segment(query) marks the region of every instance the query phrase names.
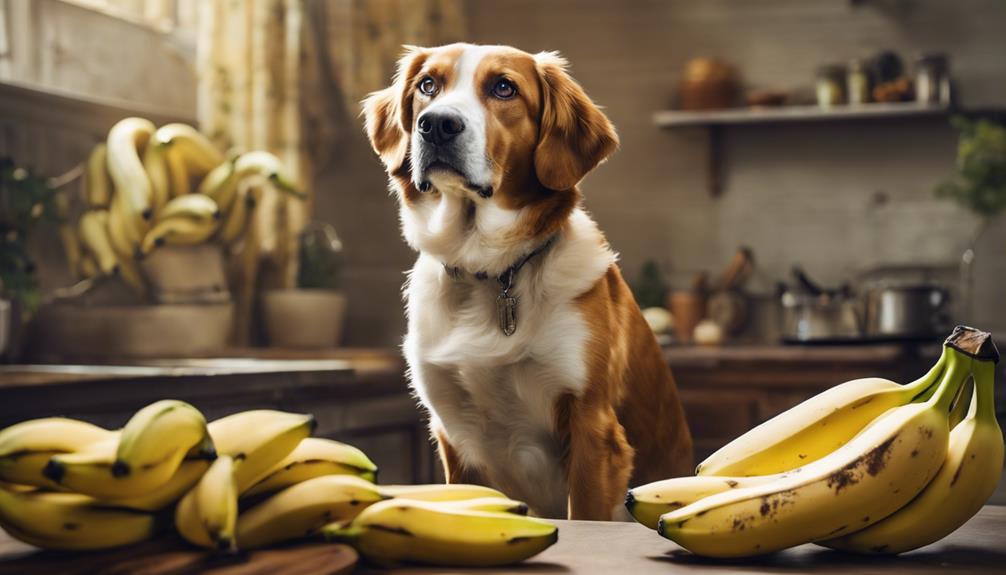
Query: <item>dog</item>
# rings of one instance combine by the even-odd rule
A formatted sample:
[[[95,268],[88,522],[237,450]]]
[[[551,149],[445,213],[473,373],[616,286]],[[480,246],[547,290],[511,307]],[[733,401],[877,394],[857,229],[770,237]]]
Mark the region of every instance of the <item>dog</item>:
[[[536,516],[599,520],[624,517],[623,502],[628,486],[691,473],[692,441],[672,375],[616,263],[617,256],[581,204],[580,180],[616,150],[619,141],[611,122],[568,74],[566,61],[553,51],[532,54],[508,47],[454,44],[435,48],[406,47],[392,85],[367,97],[363,103],[366,131],[389,176],[391,187],[399,202],[402,236],[419,255],[404,287],[408,328],[403,347],[413,391],[427,411],[448,483],[487,484],[527,503]]]

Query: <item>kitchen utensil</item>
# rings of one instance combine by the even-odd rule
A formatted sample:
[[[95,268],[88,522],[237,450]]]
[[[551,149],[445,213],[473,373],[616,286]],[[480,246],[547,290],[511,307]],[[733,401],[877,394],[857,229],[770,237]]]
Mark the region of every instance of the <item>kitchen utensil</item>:
[[[852,294],[852,290],[847,284],[835,289],[825,289],[811,279],[801,267],[797,266],[791,270],[798,286],[792,287],[780,284],[780,301],[782,308],[782,337],[784,341],[794,343],[816,343],[856,341],[862,338],[862,327],[858,303]]]
[[[924,339],[935,337],[949,329],[950,319],[947,310],[949,294],[945,288],[935,285],[916,284],[912,285],[878,285],[867,289],[864,294],[865,314],[865,335],[871,338]]]

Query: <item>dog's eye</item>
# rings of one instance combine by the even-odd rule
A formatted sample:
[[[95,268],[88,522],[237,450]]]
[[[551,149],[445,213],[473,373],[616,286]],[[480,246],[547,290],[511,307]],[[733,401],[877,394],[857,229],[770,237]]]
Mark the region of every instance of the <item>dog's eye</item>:
[[[430,77],[425,77],[420,83],[418,87],[421,93],[430,96],[435,94],[437,90],[437,86],[435,80]]]
[[[509,99],[516,95],[517,91],[516,87],[510,80],[504,79],[499,79],[493,86],[491,91],[493,96],[500,99]]]

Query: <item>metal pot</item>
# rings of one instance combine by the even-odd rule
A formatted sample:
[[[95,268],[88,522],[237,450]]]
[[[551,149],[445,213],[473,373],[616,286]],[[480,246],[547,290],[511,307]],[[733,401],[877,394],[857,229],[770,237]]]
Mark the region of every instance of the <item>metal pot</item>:
[[[792,272],[796,280],[796,286],[780,285],[780,301],[782,308],[782,337],[784,341],[795,343],[817,343],[850,341],[860,339],[862,334],[861,318],[858,303],[847,285],[834,289],[824,289],[810,279],[801,268],[795,267]]]
[[[865,333],[870,338],[929,338],[943,334],[949,327],[950,320],[947,308],[949,295],[946,289],[935,285],[882,285],[867,289],[864,295],[865,309]]]

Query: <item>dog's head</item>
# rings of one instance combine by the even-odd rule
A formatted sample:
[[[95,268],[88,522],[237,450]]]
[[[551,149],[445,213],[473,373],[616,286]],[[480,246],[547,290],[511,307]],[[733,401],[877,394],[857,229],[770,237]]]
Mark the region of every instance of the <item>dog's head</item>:
[[[619,141],[609,120],[566,72],[566,62],[555,53],[545,52],[533,55],[510,47],[456,44],[435,48],[407,48],[392,86],[371,95],[364,102],[367,132],[405,205],[421,201],[424,192],[462,195],[478,205],[489,201],[501,209],[518,210],[537,203],[556,204],[547,210],[556,211],[561,204],[571,210],[577,200],[576,183],[614,151]]]

